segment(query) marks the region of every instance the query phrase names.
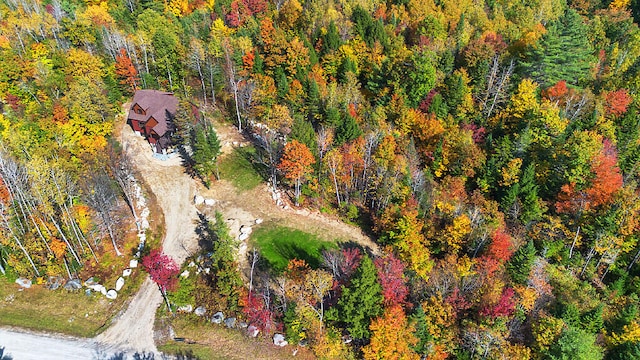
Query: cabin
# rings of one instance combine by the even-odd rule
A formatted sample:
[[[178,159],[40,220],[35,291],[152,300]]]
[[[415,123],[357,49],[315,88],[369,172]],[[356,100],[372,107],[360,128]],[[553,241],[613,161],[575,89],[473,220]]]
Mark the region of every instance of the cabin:
[[[173,122],[177,109],[178,104],[178,100],[173,93],[155,90],[137,90],[134,95],[129,113],[127,122],[137,134],[145,137],[156,153],[166,154],[171,144],[171,137],[175,129]]]

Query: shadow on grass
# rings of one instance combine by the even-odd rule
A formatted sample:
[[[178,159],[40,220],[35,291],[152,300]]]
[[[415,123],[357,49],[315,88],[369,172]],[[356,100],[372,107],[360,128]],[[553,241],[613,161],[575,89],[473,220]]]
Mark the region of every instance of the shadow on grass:
[[[258,160],[254,146],[247,146],[243,147],[234,148],[232,153],[228,154],[220,160],[219,164],[220,178],[229,180],[238,190],[243,191],[250,190],[256,187],[265,181],[267,170]]]
[[[322,263],[322,254],[324,250],[337,249],[336,243],[321,240],[315,235],[296,230],[275,225],[268,225],[265,227],[256,229],[253,236],[256,245],[269,267],[278,272],[285,270],[289,261],[293,259],[304,260],[312,268],[318,268]]]

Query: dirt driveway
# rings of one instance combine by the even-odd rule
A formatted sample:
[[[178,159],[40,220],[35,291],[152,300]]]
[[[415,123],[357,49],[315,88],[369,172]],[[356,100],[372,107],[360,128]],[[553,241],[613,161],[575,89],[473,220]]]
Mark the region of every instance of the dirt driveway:
[[[164,161],[153,157],[148,143],[134,133],[129,126],[123,125],[120,140],[123,147],[132,158],[145,182],[156,197],[165,219],[165,238],[163,242],[164,252],[180,263],[197,249],[197,241],[195,231],[198,210],[193,202],[194,195],[199,194],[216,200],[216,209],[222,212],[231,227],[231,233],[237,236],[241,225],[253,225],[258,218],[320,235],[323,238],[332,240],[337,238],[348,239],[371,249],[375,253],[379,252],[376,244],[356,227],[348,225],[338,220],[304,210],[284,209],[275,204],[266,185],[262,185],[248,192],[240,193],[227,181],[214,182],[211,189],[206,189],[184,172],[179,156]],[[115,317],[111,326],[94,340],[108,349],[130,349],[136,351],[158,352],[154,340],[154,326],[156,308],[162,303],[161,293],[150,279],[146,280],[123,312]],[[244,141],[233,127],[218,124],[216,128],[223,145],[223,152],[227,154],[231,152],[234,145],[240,145]],[[246,266],[246,243],[241,248],[239,258],[242,265]]]

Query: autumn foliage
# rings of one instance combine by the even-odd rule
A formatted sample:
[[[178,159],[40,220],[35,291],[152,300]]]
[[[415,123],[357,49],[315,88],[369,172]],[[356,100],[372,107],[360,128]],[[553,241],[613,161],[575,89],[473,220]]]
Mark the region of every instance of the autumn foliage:
[[[163,253],[161,249],[152,249],[149,254],[142,258],[142,265],[149,274],[151,278],[159,287],[164,292],[174,290],[178,281],[177,276],[180,271],[180,269],[176,262],[170,256]]]

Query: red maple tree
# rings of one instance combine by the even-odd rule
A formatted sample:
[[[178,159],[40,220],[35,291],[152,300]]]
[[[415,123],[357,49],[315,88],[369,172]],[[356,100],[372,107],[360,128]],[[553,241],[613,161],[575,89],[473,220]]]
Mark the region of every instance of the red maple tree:
[[[142,259],[142,266],[149,274],[151,278],[158,286],[170,311],[171,311],[168,299],[166,295],[166,291],[175,289],[178,280],[177,276],[180,271],[180,268],[173,258],[163,253],[161,249],[154,249]]]
[[[403,305],[406,304],[406,298],[409,292],[405,282],[404,273],[405,266],[403,262],[397,258],[392,254],[373,260],[377,270],[379,280],[382,287],[382,293],[385,305],[390,306],[397,304]]]

